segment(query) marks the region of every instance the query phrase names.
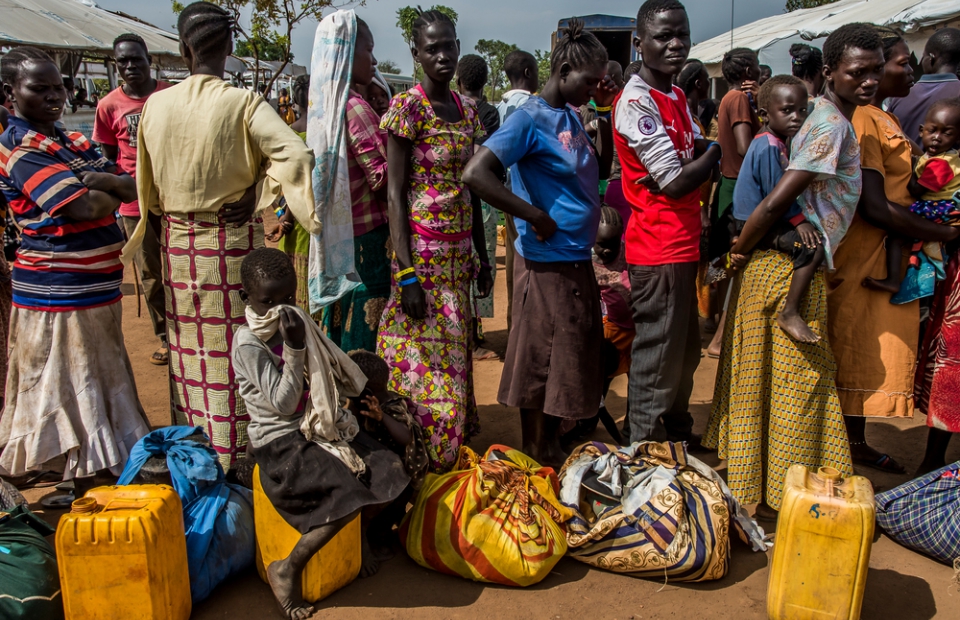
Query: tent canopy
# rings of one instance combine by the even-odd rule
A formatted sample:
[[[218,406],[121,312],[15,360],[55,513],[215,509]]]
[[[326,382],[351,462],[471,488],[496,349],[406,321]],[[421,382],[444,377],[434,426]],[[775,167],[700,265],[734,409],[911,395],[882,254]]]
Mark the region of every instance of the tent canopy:
[[[775,73],[790,73],[789,47],[794,43],[814,41],[825,37],[844,24],[855,22],[866,22],[891,27],[905,34],[912,48],[924,41],[934,29],[960,19],[960,3],[956,0],[842,0],[834,3],[772,16],[745,25],[693,46],[689,57],[699,59],[706,65],[711,77],[719,77],[722,56],[733,47],[745,47],[758,51],[761,63],[770,65]],[[822,46],[822,41],[816,44]]]
[[[87,56],[113,57],[112,42],[121,33],[135,33],[144,39],[157,64],[181,64],[178,39],[175,35],[140,21],[99,8],[90,0],[0,0],[0,45],[31,45],[47,50],[82,53]]]

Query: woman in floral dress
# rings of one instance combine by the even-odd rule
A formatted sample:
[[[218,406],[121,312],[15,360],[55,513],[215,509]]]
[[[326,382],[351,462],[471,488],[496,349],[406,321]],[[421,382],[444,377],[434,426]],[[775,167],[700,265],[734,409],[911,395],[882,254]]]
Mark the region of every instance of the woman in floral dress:
[[[474,150],[474,140],[484,133],[474,104],[450,91],[449,84],[456,72],[459,50],[454,24],[442,13],[431,11],[421,14],[414,25],[412,56],[423,68],[426,77],[417,87],[394,98],[380,125],[388,134],[388,208],[391,237],[396,253],[392,266],[393,283],[378,335],[378,351],[391,367],[391,390],[410,398],[419,406],[416,417],[423,428],[433,471],[446,471],[455,463],[459,448],[480,430],[473,388],[470,287],[476,277],[481,297],[489,294],[492,282],[479,213],[472,210],[469,190],[462,181],[462,173]],[[479,257],[479,266],[473,260],[474,246]]]

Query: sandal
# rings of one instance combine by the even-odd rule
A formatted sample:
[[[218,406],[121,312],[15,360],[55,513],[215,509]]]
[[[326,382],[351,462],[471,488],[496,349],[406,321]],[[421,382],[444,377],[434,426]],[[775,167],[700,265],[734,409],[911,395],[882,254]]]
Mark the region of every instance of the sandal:
[[[72,490],[62,495],[55,495],[46,497],[41,500],[41,504],[44,508],[61,510],[70,508],[75,498],[74,490],[73,492]]]
[[[854,459],[854,464],[859,465],[867,466],[887,473],[900,474],[906,473],[905,468],[887,454],[882,454],[879,458],[874,461],[867,459]]]
[[[7,479],[15,488],[20,490],[36,488],[47,488],[55,486],[59,484],[63,481],[63,472],[49,471],[35,472],[29,472],[21,477]]]
[[[151,364],[159,366],[169,365],[169,351],[168,346],[164,345],[154,352],[149,360]]]
[[[499,359],[499,355],[495,352],[491,350],[479,347],[474,350],[473,355],[473,359],[476,361],[480,361],[494,359]]]

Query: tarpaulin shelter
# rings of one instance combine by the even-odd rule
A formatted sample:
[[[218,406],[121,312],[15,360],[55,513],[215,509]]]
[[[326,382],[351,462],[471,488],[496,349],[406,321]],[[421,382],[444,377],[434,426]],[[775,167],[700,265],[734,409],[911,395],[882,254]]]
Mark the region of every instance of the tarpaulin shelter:
[[[894,28],[903,34],[912,51],[919,56],[927,39],[937,28],[960,25],[960,3],[956,0],[842,0],[831,4],[771,16],[734,29],[693,46],[689,57],[701,60],[706,66],[711,78],[721,78],[720,64],[725,53],[736,46],[757,50],[761,64],[768,64],[775,74],[791,72],[789,49],[794,43],[807,43],[822,48],[825,37],[844,24],[855,22],[866,22]]]

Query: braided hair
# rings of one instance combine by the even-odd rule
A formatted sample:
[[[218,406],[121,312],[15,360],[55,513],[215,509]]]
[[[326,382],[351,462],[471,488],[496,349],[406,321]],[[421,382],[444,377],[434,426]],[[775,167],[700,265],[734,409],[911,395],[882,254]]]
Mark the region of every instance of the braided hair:
[[[225,9],[209,2],[196,2],[189,5],[180,13],[177,26],[180,38],[184,45],[191,50],[196,60],[204,61],[221,55],[225,56],[230,53],[234,26],[234,21],[232,13]]]
[[[550,66],[552,74],[558,73],[562,65],[567,62],[573,70],[583,68],[592,63],[607,64],[609,60],[607,51],[594,34],[584,30],[584,21],[577,19],[571,19],[567,27],[562,30],[562,37],[558,38],[551,55]]]
[[[721,65],[721,71],[725,80],[730,84],[744,80],[749,69],[758,62],[757,55],[753,50],[746,48],[735,48],[724,54]]]
[[[601,212],[600,225],[608,225],[620,230],[622,236],[622,232],[624,224],[622,217],[618,211],[612,207],[604,203],[601,208]]]
[[[419,15],[412,25],[412,37],[411,46],[415,47],[419,40],[423,29],[432,24],[441,24],[449,26],[455,33],[456,29],[454,22],[447,14],[437,10],[422,11],[418,8]]]
[[[639,8],[636,20],[636,24],[638,33],[645,33],[646,24],[652,22],[657,14],[670,11],[677,10],[686,12],[685,6],[677,0],[648,0]]]
[[[836,69],[841,61],[844,51],[848,48],[852,48],[871,51],[884,47],[880,35],[874,25],[863,23],[850,23],[842,26],[828,36],[823,47],[823,64],[832,69]]]
[[[627,81],[634,75],[639,73],[643,65],[641,60],[637,60],[630,63],[624,70],[624,80]]]
[[[701,76],[704,66],[701,61],[694,59],[689,59],[677,77],[677,84],[685,94],[689,94],[696,86],[697,79]]]
[[[880,37],[882,47],[885,61],[889,61],[894,47],[905,40],[903,39],[901,34],[892,28],[880,26],[875,26],[876,30]]]
[[[804,44],[797,43],[791,46],[789,52],[791,57],[792,75],[801,79],[812,79],[821,74],[823,63],[823,55],[820,49]]]
[[[5,84],[14,85],[20,77],[21,70],[23,65],[31,62],[38,63],[47,62],[54,63],[53,59],[46,53],[39,49],[29,46],[21,46],[12,49],[4,55],[0,61],[0,81]]]
[[[301,108],[305,112],[308,106],[310,79],[310,74],[298,76],[294,81],[292,86],[293,96],[293,102]]]
[[[791,86],[798,87],[803,90],[804,95],[806,95],[806,85],[800,78],[790,75],[774,75],[764,83],[759,89],[757,97],[757,102],[758,108],[769,111],[770,100],[774,90],[780,86]]]
[[[113,42],[113,48],[115,49],[120,43],[128,42],[136,44],[142,47],[144,53],[149,55],[147,45],[143,38],[136,34],[132,33],[124,33],[115,38]]]
[[[288,278],[297,278],[291,259],[283,252],[274,248],[260,248],[252,251],[244,258],[241,264],[241,283],[245,292],[249,295],[265,281],[282,281]]]

